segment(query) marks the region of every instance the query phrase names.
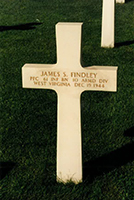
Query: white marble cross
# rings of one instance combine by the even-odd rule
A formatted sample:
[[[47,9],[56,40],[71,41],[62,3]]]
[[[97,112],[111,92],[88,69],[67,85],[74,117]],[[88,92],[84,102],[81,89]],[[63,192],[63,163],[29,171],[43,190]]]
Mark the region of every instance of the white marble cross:
[[[101,47],[112,48],[114,47],[114,26],[115,16],[114,18],[115,14],[115,0],[103,0],[102,17],[102,28],[101,32],[102,30],[101,37]]]
[[[116,92],[117,88],[117,67],[107,67],[95,66],[83,68],[80,63],[81,55],[81,29],[82,23],[58,23],[56,26],[57,57],[57,64],[25,64],[22,68],[22,80],[24,88],[45,89],[51,89],[56,91],[58,96],[58,103],[57,142],[57,181],[66,183],[69,179],[75,183],[78,183],[82,181],[82,164],[81,129],[80,100],[80,96],[83,91],[107,91]]]
[[[125,3],[125,0],[116,0],[116,3]]]

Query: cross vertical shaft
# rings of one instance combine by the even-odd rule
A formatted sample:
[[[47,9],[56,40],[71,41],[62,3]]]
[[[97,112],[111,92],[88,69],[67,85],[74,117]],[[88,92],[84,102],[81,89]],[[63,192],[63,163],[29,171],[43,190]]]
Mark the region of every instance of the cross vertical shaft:
[[[65,93],[67,94],[62,94],[58,95],[58,120],[57,141],[57,179],[58,181],[62,180],[62,182],[66,182],[70,180],[76,183],[82,181],[82,165],[81,144],[81,129],[80,108],[80,94],[74,92],[74,94],[70,94],[70,92]]]
[[[80,107],[80,92],[71,88],[67,88],[66,91],[58,91],[58,112],[57,143],[57,181],[67,182],[67,180],[71,180],[76,183],[82,181],[82,166],[81,143],[81,130]],[[57,67],[61,67],[64,70],[78,70],[82,68],[80,64],[81,50],[81,27],[82,23],[70,23],[66,24],[58,23],[56,28],[57,48]]]
[[[78,70],[80,65],[80,69],[81,67],[80,63],[81,53],[81,29],[82,23],[58,23],[56,26],[56,32],[57,50],[57,62],[58,66],[62,66],[63,69],[71,69],[69,70],[76,68],[76,70]]]

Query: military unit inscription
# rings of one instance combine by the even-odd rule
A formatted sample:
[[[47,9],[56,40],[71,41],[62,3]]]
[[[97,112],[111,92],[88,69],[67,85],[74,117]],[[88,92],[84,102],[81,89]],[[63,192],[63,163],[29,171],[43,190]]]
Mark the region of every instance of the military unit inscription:
[[[47,86],[54,86],[77,87],[105,87],[105,83],[106,85],[108,83],[108,79],[97,79],[97,73],[73,72],[69,73],[63,72],[57,71],[59,72],[53,71],[42,71],[40,75],[41,76],[30,76],[30,81],[32,81],[34,85]]]
[[[25,76],[27,76],[27,81],[24,81],[28,87],[35,88],[57,89],[60,88],[78,88],[82,90],[102,90],[106,91],[109,86],[111,87],[111,81],[113,84],[113,77],[115,78],[115,76],[110,76],[112,75],[110,74],[114,73],[113,69],[109,67],[105,67],[106,73],[104,73],[104,68],[103,68],[99,66],[82,68],[81,70],[75,71],[66,70],[66,71],[59,70],[55,70],[55,67],[58,68],[55,66],[52,70],[53,66],[51,69],[43,69],[44,66],[37,64],[35,70],[34,65],[32,72],[30,69],[29,64],[26,64],[25,72]]]

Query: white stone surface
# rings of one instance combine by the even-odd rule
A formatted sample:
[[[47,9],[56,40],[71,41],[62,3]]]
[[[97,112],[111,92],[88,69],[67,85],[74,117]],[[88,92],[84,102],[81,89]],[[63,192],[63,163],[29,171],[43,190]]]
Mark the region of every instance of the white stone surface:
[[[125,3],[125,0],[116,0],[116,3]]]
[[[101,47],[112,48],[114,47],[114,22],[115,18],[114,20],[115,12],[115,0],[103,0],[102,15],[102,26],[101,43]]]
[[[47,89],[52,89],[56,91],[58,96],[58,102],[57,143],[57,180],[65,183],[69,180],[71,180],[75,183],[78,183],[82,181],[82,167],[81,126],[80,103],[80,96],[82,92],[87,90],[98,91],[106,91],[117,92],[117,67],[109,67],[95,66],[83,68],[80,63],[81,51],[81,31],[82,23],[58,23],[56,26],[57,59],[57,64],[25,64],[22,68],[22,80],[24,88]]]

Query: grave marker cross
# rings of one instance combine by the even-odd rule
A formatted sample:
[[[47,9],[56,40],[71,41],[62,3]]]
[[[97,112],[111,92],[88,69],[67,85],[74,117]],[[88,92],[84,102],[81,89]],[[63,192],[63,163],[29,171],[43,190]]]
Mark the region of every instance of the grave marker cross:
[[[116,3],[125,3],[125,0],[116,0]]]
[[[107,91],[115,92],[117,85],[117,67],[106,67],[96,66],[83,68],[80,63],[81,41],[81,29],[82,23],[58,23],[56,26],[57,55],[57,64],[25,64],[22,68],[22,78],[24,88],[46,89],[52,89],[56,91],[58,95],[58,102],[57,143],[57,181],[66,182],[70,180],[77,183],[82,181],[82,160],[81,137],[81,127],[80,104],[80,96],[82,92],[86,90]]]
[[[114,46],[114,24],[115,18],[114,20],[115,16],[115,0],[103,0],[102,13],[102,25],[101,42],[101,47],[113,48]]]

